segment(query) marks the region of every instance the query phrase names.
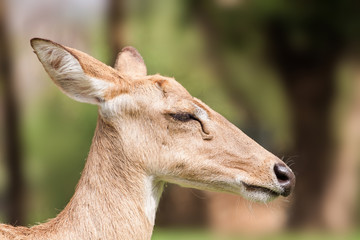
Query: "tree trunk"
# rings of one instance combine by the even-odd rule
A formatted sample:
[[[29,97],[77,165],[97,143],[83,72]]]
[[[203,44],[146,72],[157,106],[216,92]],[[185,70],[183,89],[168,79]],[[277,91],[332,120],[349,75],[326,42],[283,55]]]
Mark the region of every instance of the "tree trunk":
[[[338,54],[339,50],[337,44],[333,42],[329,51],[319,52],[316,48],[302,49],[297,49],[289,44],[286,34],[280,23],[279,25],[273,24],[268,29],[268,36],[271,60],[272,60],[279,73],[286,90],[291,110],[294,144],[293,149],[289,155],[297,157],[293,168],[297,177],[297,181],[295,189],[295,198],[290,213],[289,223],[290,227],[316,227],[323,228],[325,225],[322,212],[322,208],[325,191],[333,166],[334,142],[331,125],[331,113],[333,105],[335,72],[338,60]]]
[[[295,199],[290,216],[290,225],[295,226],[309,225],[322,227],[323,223],[322,214],[322,203],[324,191],[327,185],[333,164],[333,149],[334,145],[331,126],[331,110],[334,84],[332,71],[333,63],[327,63],[330,65],[324,69],[320,69],[307,71],[295,68],[289,73],[284,75],[283,80],[287,90],[288,98],[290,102],[292,113],[294,136],[294,148],[292,154],[298,156],[294,169],[297,175],[297,182],[295,192]]]
[[[14,79],[12,69],[12,61],[10,49],[10,42],[9,35],[6,28],[6,8],[5,4],[2,0],[0,3],[0,78],[2,85],[2,93],[4,105],[4,139],[5,151],[4,155],[9,174],[6,206],[7,222],[14,225],[19,225],[24,223],[24,207],[23,203],[24,191],[24,179],[21,171],[22,157],[22,149],[20,137],[20,129],[18,105],[16,95]]]
[[[110,61],[111,64],[115,64],[115,62],[117,55],[124,46],[124,38],[125,40],[124,33],[124,29],[125,11],[126,13],[125,5],[125,1],[121,0],[109,0],[108,5],[107,13],[108,19],[107,18],[108,28],[108,35],[110,50],[112,55]]]
[[[327,227],[334,230],[342,231],[350,229],[353,225],[355,217],[358,189],[359,184],[358,167],[360,152],[359,150],[360,142],[360,78],[359,58],[350,60],[351,70],[351,79],[347,79],[351,91],[344,91],[340,94],[341,102],[338,112],[341,112],[341,118],[338,118],[339,127],[337,127],[338,134],[339,146],[336,156],[336,164],[331,178],[329,181],[324,198],[323,212]]]

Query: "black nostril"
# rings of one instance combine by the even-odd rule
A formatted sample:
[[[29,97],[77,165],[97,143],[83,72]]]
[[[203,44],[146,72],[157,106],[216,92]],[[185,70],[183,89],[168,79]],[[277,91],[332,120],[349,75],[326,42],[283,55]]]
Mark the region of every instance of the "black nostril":
[[[291,193],[292,188],[294,187],[295,181],[295,177],[291,170],[284,164],[282,163],[277,163],[279,164],[275,164],[274,169],[275,174],[279,183],[283,189],[283,193],[280,195],[287,196]]]
[[[275,174],[277,178],[280,183],[286,182],[290,180],[290,172],[286,166],[281,164],[275,164],[274,169]]]

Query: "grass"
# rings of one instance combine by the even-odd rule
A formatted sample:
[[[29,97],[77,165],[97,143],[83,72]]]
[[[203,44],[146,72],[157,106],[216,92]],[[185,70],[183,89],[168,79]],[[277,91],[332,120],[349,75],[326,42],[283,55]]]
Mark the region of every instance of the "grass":
[[[227,234],[213,233],[209,231],[198,229],[161,229],[158,228],[154,230],[152,240],[213,240],[278,240],[352,240],[356,240],[360,239],[360,231],[343,234],[334,234],[326,232],[325,233],[315,232],[296,232],[290,232],[274,234],[263,235],[233,234]]]

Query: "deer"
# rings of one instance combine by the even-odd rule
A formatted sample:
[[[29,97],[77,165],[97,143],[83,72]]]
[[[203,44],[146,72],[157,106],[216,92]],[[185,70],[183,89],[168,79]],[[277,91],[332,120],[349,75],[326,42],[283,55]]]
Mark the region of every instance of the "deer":
[[[44,223],[30,227],[15,226],[0,224],[0,239],[68,240],[95,239],[151,239],[154,225],[156,211],[166,182],[186,187],[240,195],[253,201],[267,202],[280,196],[287,197],[293,190],[295,183],[295,176],[291,169],[281,160],[258,144],[235,126],[200,100],[194,97],[179,83],[175,79],[157,74],[148,76],[146,66],[142,57],[134,47],[124,47],[117,56],[115,66],[111,67],[80,51],[46,39],[34,38],[30,41],[35,54],[54,83],[69,97],[80,102],[98,105],[98,116],[96,128],[86,162],[73,196],[64,209],[54,218]]]

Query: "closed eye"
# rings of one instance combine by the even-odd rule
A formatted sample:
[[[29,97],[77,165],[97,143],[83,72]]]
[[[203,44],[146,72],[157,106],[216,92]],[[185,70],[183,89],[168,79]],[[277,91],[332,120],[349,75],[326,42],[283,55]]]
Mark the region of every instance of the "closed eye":
[[[174,119],[178,121],[185,122],[187,122],[191,120],[195,120],[199,121],[198,120],[193,114],[184,112],[180,112],[182,113],[170,113],[169,115]]]
[[[206,140],[211,140],[213,137],[209,132],[204,126],[203,122],[194,114],[185,112],[179,112],[177,113],[168,113],[168,116],[172,117],[174,120],[182,122],[188,122],[192,120],[194,120],[200,123],[203,134],[204,132],[203,139]]]

